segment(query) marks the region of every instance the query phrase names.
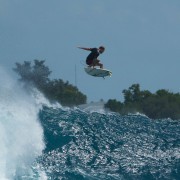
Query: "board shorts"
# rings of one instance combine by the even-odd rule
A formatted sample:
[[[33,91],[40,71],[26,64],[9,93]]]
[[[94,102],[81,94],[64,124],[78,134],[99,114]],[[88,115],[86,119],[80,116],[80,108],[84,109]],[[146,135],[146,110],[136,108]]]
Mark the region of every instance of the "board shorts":
[[[100,61],[96,58],[92,59],[86,59],[86,64],[89,65],[95,64],[99,62]]]
[[[86,59],[86,64],[88,65],[92,65],[93,63],[93,59]]]

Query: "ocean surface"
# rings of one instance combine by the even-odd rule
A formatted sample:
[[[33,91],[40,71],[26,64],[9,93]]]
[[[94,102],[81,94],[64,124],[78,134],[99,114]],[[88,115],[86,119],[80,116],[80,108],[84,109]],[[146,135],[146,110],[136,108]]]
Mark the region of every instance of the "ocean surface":
[[[113,180],[132,180],[130,179],[138,180],[167,179],[171,180],[176,179],[180,179],[180,121],[173,121],[169,119],[159,120],[153,120],[141,115],[133,115],[123,116],[113,113],[85,112],[78,109],[69,109],[51,108],[44,106],[39,115],[44,132],[46,145],[43,155],[39,158],[38,163],[46,174],[49,179],[67,179],[88,180],[92,179]]]
[[[35,89],[33,95],[22,91],[20,87],[10,81],[0,86],[0,180],[158,180],[180,180],[180,120],[162,119],[152,120],[144,115],[139,114],[123,116],[115,113],[107,112],[101,109],[93,108],[90,111],[77,108],[65,108],[57,104],[52,105],[38,92]]]

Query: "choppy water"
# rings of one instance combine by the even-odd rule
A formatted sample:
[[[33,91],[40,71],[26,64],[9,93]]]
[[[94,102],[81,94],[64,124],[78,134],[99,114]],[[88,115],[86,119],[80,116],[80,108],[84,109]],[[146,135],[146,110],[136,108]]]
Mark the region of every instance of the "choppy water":
[[[146,180],[155,179],[180,179],[180,121],[173,121],[169,119],[159,120],[153,120],[141,115],[133,115],[123,116],[111,113],[85,112],[78,109],[64,109],[44,107],[39,114],[45,135],[46,147],[44,154],[40,157],[39,162],[43,170],[50,179],[104,179],[102,180],[109,179],[125,179],[142,179]]]

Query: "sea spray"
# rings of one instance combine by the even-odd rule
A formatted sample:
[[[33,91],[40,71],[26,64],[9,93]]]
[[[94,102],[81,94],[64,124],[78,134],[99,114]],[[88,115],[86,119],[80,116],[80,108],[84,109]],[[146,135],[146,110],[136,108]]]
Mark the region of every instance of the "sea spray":
[[[41,155],[43,148],[44,150],[43,134],[43,130],[38,120],[38,115],[39,109],[33,98],[32,98],[21,89],[18,84],[9,77],[1,67],[0,70],[0,78],[1,82],[0,89],[0,149],[0,180],[23,179],[31,170],[31,165],[39,155]]]

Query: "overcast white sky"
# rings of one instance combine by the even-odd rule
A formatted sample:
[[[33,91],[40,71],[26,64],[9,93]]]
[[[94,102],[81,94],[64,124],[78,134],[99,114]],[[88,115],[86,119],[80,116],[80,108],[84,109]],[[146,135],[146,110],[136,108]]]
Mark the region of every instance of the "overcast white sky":
[[[122,90],[128,88],[135,83],[139,83],[142,90],[146,89],[154,92],[159,89],[168,89],[174,92],[179,92],[180,56],[180,0],[81,0],[0,0],[0,66],[4,67],[13,77],[16,74],[11,70],[15,66],[15,62],[33,61],[35,59],[46,60],[46,64],[52,71],[51,78],[61,79],[75,85],[75,64],[77,69],[77,85],[80,91],[87,95],[89,101],[97,101],[101,99],[107,100],[112,99],[123,100]],[[98,47],[103,44],[107,50],[99,57],[106,68],[111,70],[113,74],[111,78],[102,79],[89,76],[85,73],[81,62],[85,60],[89,52],[75,48],[78,46],[91,47]]]

